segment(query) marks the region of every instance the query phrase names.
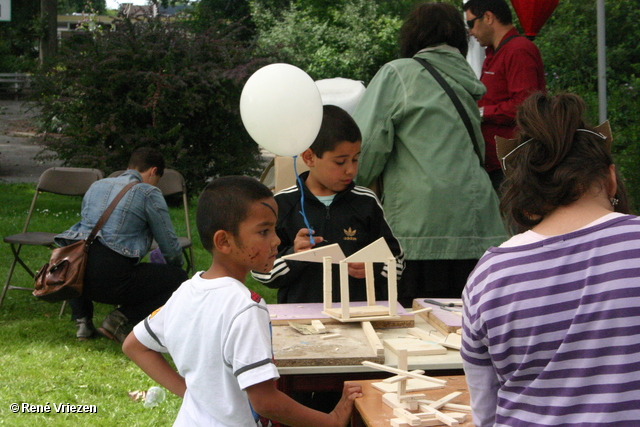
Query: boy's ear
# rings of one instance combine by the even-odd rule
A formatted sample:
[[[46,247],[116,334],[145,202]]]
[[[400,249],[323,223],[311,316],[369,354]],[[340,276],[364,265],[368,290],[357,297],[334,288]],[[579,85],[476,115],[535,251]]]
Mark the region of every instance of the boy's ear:
[[[231,249],[231,245],[229,233],[223,230],[219,230],[214,233],[213,239],[213,245],[216,250],[222,253],[226,254],[230,253]]]
[[[300,155],[305,164],[310,168],[314,166],[314,162],[315,156],[312,150],[310,148],[306,150]]]

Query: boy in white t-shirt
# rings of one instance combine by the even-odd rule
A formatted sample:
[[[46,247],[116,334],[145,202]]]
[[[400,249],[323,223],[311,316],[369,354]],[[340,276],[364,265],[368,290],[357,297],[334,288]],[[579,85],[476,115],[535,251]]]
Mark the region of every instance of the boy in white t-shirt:
[[[280,241],[275,232],[278,208],[269,189],[252,178],[232,176],[213,180],[200,195],[197,212],[197,226],[203,246],[214,255],[211,267],[182,284],[165,305],[136,326],[123,345],[123,351],[154,380],[184,399],[174,426],[191,426],[196,425],[236,427],[262,425],[268,419],[292,426],[346,426],[351,413],[354,399],[362,395],[360,385],[345,383],[341,400],[330,414],[315,411],[298,403],[276,388],[275,380],[280,377],[273,362],[270,329],[270,318],[264,299],[244,286],[243,281],[250,270],[267,272],[272,268]],[[165,351],[170,354],[177,368],[177,373],[162,356]]]

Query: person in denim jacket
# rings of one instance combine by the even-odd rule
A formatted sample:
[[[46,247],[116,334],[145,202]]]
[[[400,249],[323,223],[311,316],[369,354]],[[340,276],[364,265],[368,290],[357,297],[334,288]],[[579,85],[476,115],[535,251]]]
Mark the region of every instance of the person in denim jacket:
[[[113,340],[123,342],[131,325],[137,323],[163,304],[180,284],[188,279],[187,273],[182,269],[182,251],[171,222],[166,202],[161,192],[156,186],[164,171],[165,163],[161,154],[152,148],[142,147],[133,152],[126,171],[118,177],[102,179],[93,184],[83,198],[81,220],[66,231],[56,236],[55,240],[58,245],[65,246],[87,238],[96,223],[109,204],[126,185],[132,182],[141,182],[126,193],[98,234],[97,238],[89,249],[82,297],[69,301],[77,328],[76,338],[83,340],[93,337],[97,332]],[[93,301],[120,306],[106,317],[97,331],[93,324]],[[139,262],[148,251],[154,238],[167,264]]]

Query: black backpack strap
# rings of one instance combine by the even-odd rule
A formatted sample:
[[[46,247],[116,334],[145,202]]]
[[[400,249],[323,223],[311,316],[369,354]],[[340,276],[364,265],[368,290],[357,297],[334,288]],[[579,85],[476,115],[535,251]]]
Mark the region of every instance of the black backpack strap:
[[[480,161],[480,165],[484,168],[483,156],[480,150],[470,118],[456,93],[437,70],[428,62],[422,58],[414,57],[416,61],[423,65],[425,69],[431,73],[435,80],[439,83],[450,98],[457,110],[468,132],[474,147],[474,149]]]

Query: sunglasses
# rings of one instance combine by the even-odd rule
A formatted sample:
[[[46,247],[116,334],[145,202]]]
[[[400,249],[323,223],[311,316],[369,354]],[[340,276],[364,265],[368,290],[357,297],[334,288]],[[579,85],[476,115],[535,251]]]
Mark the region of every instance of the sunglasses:
[[[470,20],[467,20],[466,22],[468,29],[473,29],[476,20],[477,20],[483,17],[484,16],[484,12],[483,14],[476,17]]]

